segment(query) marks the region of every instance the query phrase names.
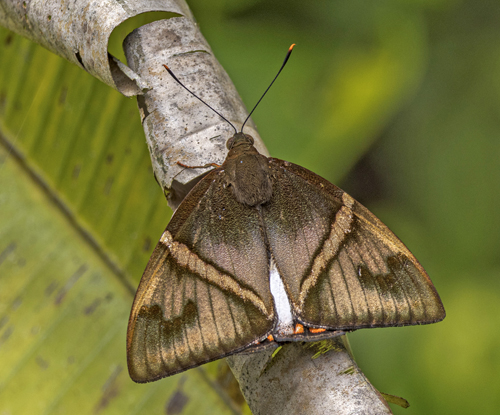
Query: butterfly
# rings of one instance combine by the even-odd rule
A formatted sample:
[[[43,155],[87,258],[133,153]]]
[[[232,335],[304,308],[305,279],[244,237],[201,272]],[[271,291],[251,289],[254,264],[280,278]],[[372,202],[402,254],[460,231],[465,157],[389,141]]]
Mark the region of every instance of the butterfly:
[[[144,272],[133,303],[127,335],[128,368],[131,378],[137,382],[153,381],[232,354],[291,341],[316,341],[361,328],[401,326],[434,323],[445,318],[445,310],[438,294],[425,270],[401,241],[367,209],[342,190],[309,170],[289,162],[264,156],[256,150],[252,136],[236,131],[227,142],[228,154],[224,162],[201,179],[179,206],[155,248]]]

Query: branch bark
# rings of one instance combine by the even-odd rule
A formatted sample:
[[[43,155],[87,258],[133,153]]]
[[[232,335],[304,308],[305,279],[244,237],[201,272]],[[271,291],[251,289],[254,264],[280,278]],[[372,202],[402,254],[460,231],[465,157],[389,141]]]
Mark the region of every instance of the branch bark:
[[[270,353],[262,352],[259,356],[239,355],[226,358],[238,381],[248,403],[254,414],[363,414],[392,414],[387,402],[370,383],[356,364],[350,351],[347,336],[340,336],[323,342],[307,343],[287,343],[271,358]]]

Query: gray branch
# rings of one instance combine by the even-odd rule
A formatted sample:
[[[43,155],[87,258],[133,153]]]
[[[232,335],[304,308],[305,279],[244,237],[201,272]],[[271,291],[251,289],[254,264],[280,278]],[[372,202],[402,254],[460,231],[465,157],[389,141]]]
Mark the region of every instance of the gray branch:
[[[366,378],[354,361],[348,345],[347,336],[341,336],[333,339],[314,343],[289,343],[282,347],[271,360],[271,352],[262,352],[257,357],[250,354],[231,356],[227,360],[238,381],[248,403],[254,414],[337,414],[341,415],[354,414],[373,415],[392,413],[384,399]]]
[[[201,34],[186,4],[181,0],[116,1],[108,0],[93,1],[77,0],[72,2],[39,0],[22,2],[18,0],[1,0],[0,5],[0,24],[30,39],[76,64],[125,95],[138,95],[138,104],[155,175],[160,185],[168,196],[169,204],[175,209],[190,189],[207,169],[183,169],[176,162],[192,165],[221,164],[226,156],[225,142],[233,133],[232,128],[215,114],[177,85],[161,66],[166,63],[185,85],[218,110],[237,127],[245,120],[247,112],[227,74],[216,60],[208,44]],[[385,401],[357,367],[347,346],[347,337],[342,337],[317,343],[287,343],[274,354],[270,351],[236,355],[227,359],[253,412],[257,414],[288,414],[295,413],[322,414],[391,414]],[[169,11],[184,16],[155,22],[137,29],[123,43],[129,67],[107,53],[107,43],[112,30],[123,21],[145,11]],[[267,151],[251,122],[244,131],[254,136],[258,150],[267,156]]]

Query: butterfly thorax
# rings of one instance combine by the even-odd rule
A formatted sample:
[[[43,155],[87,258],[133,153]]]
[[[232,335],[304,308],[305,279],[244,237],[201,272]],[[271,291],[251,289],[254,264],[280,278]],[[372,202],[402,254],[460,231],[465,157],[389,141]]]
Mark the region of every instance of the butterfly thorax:
[[[269,201],[272,195],[272,186],[268,158],[259,153],[253,144],[254,140],[251,136],[242,133],[238,133],[229,139],[227,145],[229,152],[223,165],[223,168],[226,174],[226,183],[230,188],[234,196],[238,202],[251,206],[261,205]]]

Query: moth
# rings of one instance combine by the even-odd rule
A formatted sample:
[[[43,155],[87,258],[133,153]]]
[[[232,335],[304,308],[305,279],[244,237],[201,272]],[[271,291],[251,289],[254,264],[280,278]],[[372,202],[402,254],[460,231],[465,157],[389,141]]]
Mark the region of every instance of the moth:
[[[357,329],[435,323],[446,317],[443,304],[427,273],[408,249],[385,225],[363,206],[342,190],[309,170],[289,162],[264,156],[257,151],[252,136],[242,133],[243,127],[227,141],[228,153],[224,163],[207,174],[191,191],[177,209],[153,252],[137,290],[130,317],[127,338],[128,367],[131,378],[137,382],[153,381],[241,351],[289,341],[316,341]],[[290,48],[281,71],[291,52]]]

